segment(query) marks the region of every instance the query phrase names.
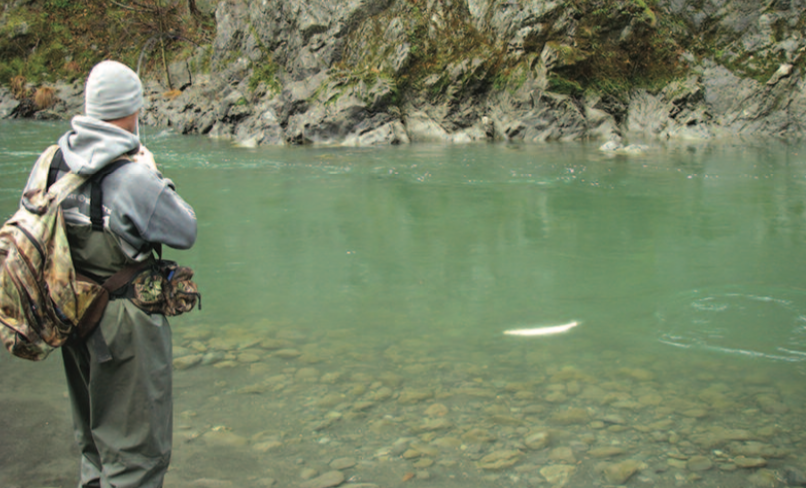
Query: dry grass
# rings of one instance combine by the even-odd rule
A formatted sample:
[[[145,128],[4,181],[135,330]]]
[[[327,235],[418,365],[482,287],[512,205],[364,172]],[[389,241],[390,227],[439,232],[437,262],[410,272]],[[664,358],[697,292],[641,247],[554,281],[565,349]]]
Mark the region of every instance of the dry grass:
[[[27,98],[28,94],[28,90],[26,86],[26,79],[23,75],[18,75],[11,78],[10,83],[11,90],[13,95],[15,99],[20,100]]]
[[[72,76],[78,75],[82,70],[80,65],[75,61],[72,61],[72,60],[64,64],[64,70]]]
[[[54,105],[55,101],[55,90],[51,87],[44,86],[37,88],[37,89],[34,95],[34,105],[37,110],[42,110],[50,108]]]
[[[169,100],[173,100],[183,93],[181,92],[183,91],[176,89],[163,93],[163,97]]]

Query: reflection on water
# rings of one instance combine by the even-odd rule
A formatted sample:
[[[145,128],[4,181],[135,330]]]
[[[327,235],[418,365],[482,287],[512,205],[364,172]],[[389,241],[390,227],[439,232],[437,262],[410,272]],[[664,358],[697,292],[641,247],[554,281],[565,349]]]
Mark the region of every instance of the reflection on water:
[[[527,146],[489,145],[376,148],[232,148],[227,142],[178,136],[149,129],[147,143],[201,220],[197,247],[167,255],[195,268],[204,296],[204,310],[173,320],[175,357],[175,450],[168,486],[329,486],[338,482],[384,486],[427,481],[439,487],[648,485],[653,486],[774,486],[806,469],[803,421],[804,295],[802,289],[806,165],[797,146],[737,144],[653,146],[645,155],[606,157],[587,144]],[[0,355],[1,486],[74,486],[78,457],[71,443],[68,406],[58,356],[34,365]],[[64,130],[63,124],[0,124],[0,214],[12,213],[34,155]],[[504,331],[558,326],[574,321],[581,325],[550,336],[510,336]],[[35,454],[44,441],[53,447],[47,460]]]

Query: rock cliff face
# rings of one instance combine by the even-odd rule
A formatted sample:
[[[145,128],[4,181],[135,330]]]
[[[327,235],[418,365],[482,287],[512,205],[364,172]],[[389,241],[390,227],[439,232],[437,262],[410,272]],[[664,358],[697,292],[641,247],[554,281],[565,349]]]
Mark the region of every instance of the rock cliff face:
[[[182,132],[232,138],[242,144],[326,144],[369,145],[431,141],[464,142],[486,140],[538,141],[593,139],[620,141],[622,137],[663,138],[707,138],[740,135],[801,138],[806,132],[805,38],[806,0],[342,0],[224,0],[216,8],[217,35],[212,47],[170,68],[173,86],[182,85],[181,93],[170,93],[156,80],[150,81],[145,123],[173,127]],[[81,105],[67,104],[66,112]]]

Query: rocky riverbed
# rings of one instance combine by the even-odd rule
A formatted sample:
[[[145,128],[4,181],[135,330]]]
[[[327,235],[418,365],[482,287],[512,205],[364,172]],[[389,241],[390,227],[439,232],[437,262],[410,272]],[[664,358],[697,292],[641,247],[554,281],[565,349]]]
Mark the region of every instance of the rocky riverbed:
[[[456,143],[496,141],[532,142],[591,139],[620,142],[624,139],[754,137],[802,138],[806,132],[806,85],[804,81],[804,1],[710,0],[706,1],[660,0],[650,4],[634,0],[583,2],[472,0],[460,2],[433,0],[344,1],[335,5],[294,0],[226,0],[215,5],[217,32],[212,46],[198,48],[194,56],[172,64],[167,72],[146,73],[147,103],[143,122],[183,133],[229,138],[241,145],[313,144],[364,146],[433,141]],[[56,103],[43,111],[12,97],[10,91],[0,88],[0,117],[67,118],[82,111],[81,84],[56,85]],[[628,85],[614,91],[596,70]]]
[[[769,487],[806,485],[802,393],[798,384],[777,379],[773,367],[714,357],[668,364],[654,355],[633,354],[628,357],[615,350],[575,357],[572,344],[536,342],[492,352],[483,347],[456,350],[436,337],[413,338],[388,344],[370,337],[357,341],[349,329],[309,333],[264,321],[248,326],[234,324],[213,328],[200,325],[176,338],[174,366],[179,400],[175,440],[180,460],[170,474],[172,486],[237,486],[232,466],[221,460],[239,460],[252,486],[301,486],[307,488],[388,486],[407,481],[432,481],[441,486],[651,486],[746,486]]]

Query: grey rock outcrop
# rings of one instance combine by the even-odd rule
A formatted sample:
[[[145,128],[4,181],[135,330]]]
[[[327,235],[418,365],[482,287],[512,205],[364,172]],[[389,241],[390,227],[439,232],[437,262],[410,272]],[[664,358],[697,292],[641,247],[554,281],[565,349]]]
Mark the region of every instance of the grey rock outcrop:
[[[371,145],[417,142],[542,141],[594,139],[619,142],[626,138],[803,137],[806,133],[806,82],[804,78],[806,39],[798,29],[806,20],[806,0],[660,0],[651,6],[634,0],[596,0],[589,2],[482,0],[346,0],[334,3],[321,0],[223,0],[215,6],[216,36],[209,49],[200,48],[193,58],[170,64],[171,87],[161,78],[147,79],[145,123],[176,128],[179,132],[231,138],[242,145],[280,144]],[[81,111],[80,95],[74,87],[59,89],[57,111],[67,114]],[[14,112],[7,94],[0,105],[0,117]]]

